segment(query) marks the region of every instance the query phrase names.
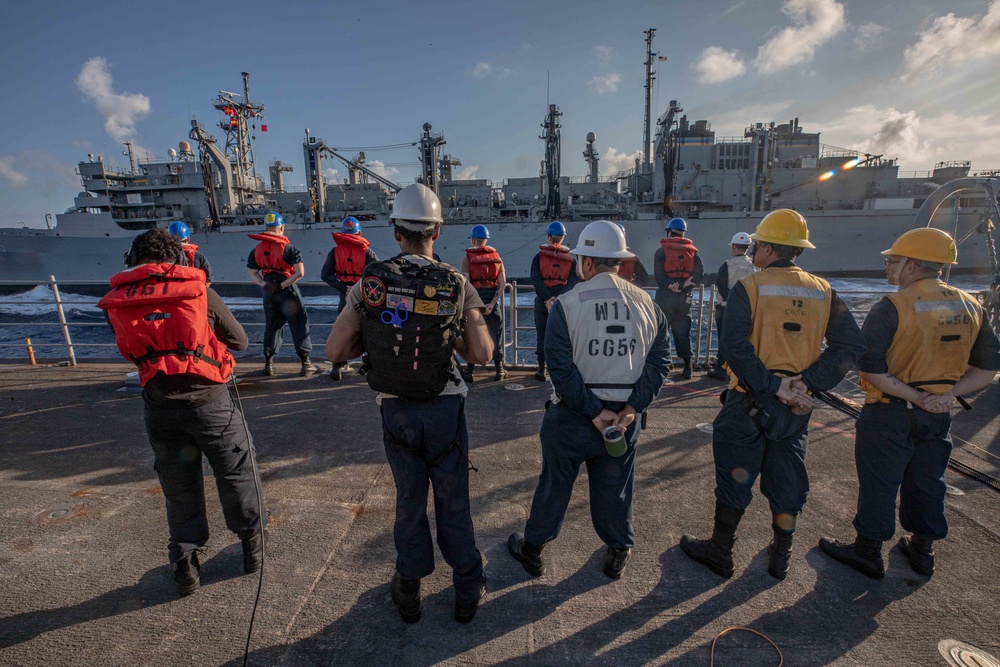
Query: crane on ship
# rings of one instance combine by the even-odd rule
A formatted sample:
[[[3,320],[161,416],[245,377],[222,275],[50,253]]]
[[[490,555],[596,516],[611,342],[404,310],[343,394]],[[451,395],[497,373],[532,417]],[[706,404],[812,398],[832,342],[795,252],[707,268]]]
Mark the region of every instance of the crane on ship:
[[[668,218],[674,215],[672,208],[673,188],[675,177],[677,133],[673,128],[676,115],[683,111],[676,100],[671,100],[666,111],[657,120],[657,128],[655,136],[655,153],[663,160],[664,178],[663,212]]]

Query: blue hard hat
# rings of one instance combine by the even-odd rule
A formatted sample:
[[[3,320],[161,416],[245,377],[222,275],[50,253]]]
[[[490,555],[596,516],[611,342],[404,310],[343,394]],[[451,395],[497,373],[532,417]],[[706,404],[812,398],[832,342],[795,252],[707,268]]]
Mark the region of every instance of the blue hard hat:
[[[473,227],[468,238],[481,239],[489,239],[490,235],[487,226],[479,224]]]
[[[265,227],[275,227],[284,226],[284,221],[282,216],[276,212],[268,213],[265,217]]]
[[[666,230],[670,230],[687,231],[687,224],[683,218],[676,217],[670,220],[667,225]]]
[[[566,236],[566,228],[561,222],[557,221],[552,221],[548,226],[546,230],[546,236]]]
[[[175,221],[170,224],[168,228],[169,233],[183,241],[190,239],[190,231],[187,225],[181,221]]]
[[[362,229],[359,221],[354,216],[349,216],[342,221],[342,232],[348,234],[361,234]]]

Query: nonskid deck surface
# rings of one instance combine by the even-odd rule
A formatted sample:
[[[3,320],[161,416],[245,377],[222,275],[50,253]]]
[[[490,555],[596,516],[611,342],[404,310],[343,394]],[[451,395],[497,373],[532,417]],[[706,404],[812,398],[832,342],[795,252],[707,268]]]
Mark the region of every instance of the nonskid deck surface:
[[[447,664],[566,665],[708,664],[711,639],[730,626],[747,626],[772,638],[790,665],[863,664],[942,664],[938,642],[958,639],[1000,656],[1000,493],[949,470],[947,478],[957,495],[947,495],[951,536],[937,545],[937,573],[930,581],[913,573],[898,549],[887,550],[888,575],[876,583],[825,557],[816,546],[822,534],[849,539],[856,498],[852,420],[823,405],[814,412],[808,460],[813,488],[796,539],[792,571],[783,583],[765,573],[770,517],[766,503],[758,494],[742,524],[735,550],[737,574],[727,582],[686,558],[677,546],[681,533],[710,534],[714,499],[710,423],[717,412],[720,383],[702,377],[667,385],[652,406],[637,458],[635,517],[637,547],[623,579],[614,583],[600,572],[605,551],[590,524],[585,470],[581,473],[562,534],[547,550],[549,573],[533,580],[506,554],[506,536],[523,527],[541,464],[538,430],[549,388],[521,371],[501,385],[480,374],[467,403],[472,461],[480,470],[470,474],[477,543],[485,557],[490,591],[472,624],[455,624],[450,570],[438,555],[438,570],[423,581],[424,617],[415,625],[403,624],[388,594],[395,556],[392,538],[395,491],[382,447],[378,409],[365,382],[351,373],[339,384],[324,376],[299,379],[288,362],[274,379],[247,379],[239,385],[264,479],[272,541],[249,662],[256,665],[350,664],[419,665]],[[101,664],[108,665],[240,664],[257,579],[242,576],[239,542],[226,529],[212,482],[206,482],[212,537],[203,559],[202,590],[179,600],[166,567],[166,528],[162,498],[143,427],[141,398],[118,392],[129,367],[122,364],[89,364],[76,368],[0,366],[0,500],[4,521],[0,549],[0,663],[23,665]],[[976,410],[955,417],[956,456],[997,476],[1000,389],[995,383],[972,401]],[[744,632],[721,638],[715,655],[718,665],[777,664],[777,656],[763,639]]]

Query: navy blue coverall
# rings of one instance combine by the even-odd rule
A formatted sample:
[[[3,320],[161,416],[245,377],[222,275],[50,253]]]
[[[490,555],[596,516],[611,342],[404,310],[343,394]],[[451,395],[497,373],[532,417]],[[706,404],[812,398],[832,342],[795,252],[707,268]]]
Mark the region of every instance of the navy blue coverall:
[[[761,363],[750,340],[753,318],[748,293],[742,283],[737,283],[729,293],[720,347],[731,368],[742,382],[756,397],[772,421],[765,436],[750,414],[751,404],[748,395],[735,390],[729,390],[722,408],[713,423],[713,451],[716,470],[716,497],[722,504],[745,510],[751,502],[753,485],[759,475],[761,493],[768,498],[772,513],[800,514],[810,488],[805,462],[810,414],[797,416],[776,397],[781,380]],[[856,322],[841,298],[833,291],[830,315],[825,335],[827,346],[816,361],[801,373],[803,381],[814,391],[826,391],[838,384],[865,350],[864,339]],[[788,267],[794,264],[788,260],[777,260],[771,267]]]
[[[573,361],[572,341],[562,306],[557,300],[552,309],[545,338],[545,348],[551,382],[561,401],[549,405],[544,416],[540,433],[543,460],[541,472],[524,533],[525,542],[542,546],[557,537],[563,524],[574,484],[581,465],[587,464],[592,522],[599,537],[609,546],[618,549],[634,547],[632,514],[636,446],[640,436],[640,417],[636,418],[625,432],[628,448],[623,456],[613,457],[608,454],[602,435],[591,421],[605,408],[617,412],[627,404],[604,402],[588,388]],[[641,416],[660,390],[670,365],[666,321],[659,309],[654,309],[657,315],[656,334],[640,377],[627,402]]]
[[[666,276],[664,270],[665,253],[662,247],[654,253],[654,275],[657,286],[655,301],[663,312],[667,319],[678,357],[687,361],[692,357],[691,342],[691,292],[704,276],[704,268],[700,255],[696,253],[694,257],[694,266],[691,277],[693,285],[676,292],[669,289],[670,285],[677,283],[682,286],[686,280]]]
[[[939,540],[947,537],[948,525],[945,516],[945,474],[952,448],[950,433],[951,413],[930,413],[901,399],[894,399],[887,403],[865,404],[856,426],[855,456],[859,482],[858,511],[853,523],[858,534],[871,540],[888,541],[894,536],[896,498],[899,493],[899,519],[903,529],[925,538]],[[871,309],[862,328],[868,348],[858,364],[861,371],[874,374],[889,373],[886,356],[899,325],[898,312],[890,299],[883,299]],[[984,370],[1000,370],[1000,344],[985,316],[967,364]]]
[[[274,356],[279,351],[283,341],[283,328],[286,322],[289,326],[297,354],[301,358],[309,355],[312,350],[312,343],[310,338],[308,317],[298,285],[294,284],[272,295],[264,293],[262,302],[265,318],[265,328],[263,340],[264,357]],[[290,244],[284,246],[283,257],[284,262],[294,266],[302,261],[301,252]],[[251,251],[247,261],[247,268],[255,270],[261,269],[256,263],[254,251]],[[280,282],[281,274],[271,273],[264,280]]]

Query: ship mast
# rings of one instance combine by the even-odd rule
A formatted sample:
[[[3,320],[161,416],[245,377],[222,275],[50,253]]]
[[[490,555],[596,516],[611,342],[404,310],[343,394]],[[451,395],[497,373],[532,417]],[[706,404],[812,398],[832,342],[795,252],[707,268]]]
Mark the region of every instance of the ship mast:
[[[560,138],[560,124],[558,119],[562,114],[556,104],[548,104],[548,112],[542,125],[544,132],[539,138],[545,142],[545,153],[544,168],[547,187],[545,217],[552,216],[556,218],[561,217],[560,184],[560,157],[561,153]]]
[[[655,77],[653,73],[653,58],[656,54],[652,53],[652,42],[656,31],[655,27],[643,32],[646,36],[645,42],[647,46],[645,65],[645,100],[643,130],[642,157],[642,174],[650,174],[650,158],[649,154],[651,123],[651,104],[652,88]]]
[[[233,188],[236,199],[237,212],[244,214],[248,203],[254,203],[256,193],[262,189],[256,171],[253,152],[251,129],[256,129],[255,119],[263,118],[264,105],[252,103],[249,98],[248,73],[242,71],[243,87],[243,95],[221,90],[212,105],[228,117],[219,124],[226,134],[225,153],[232,165]]]

